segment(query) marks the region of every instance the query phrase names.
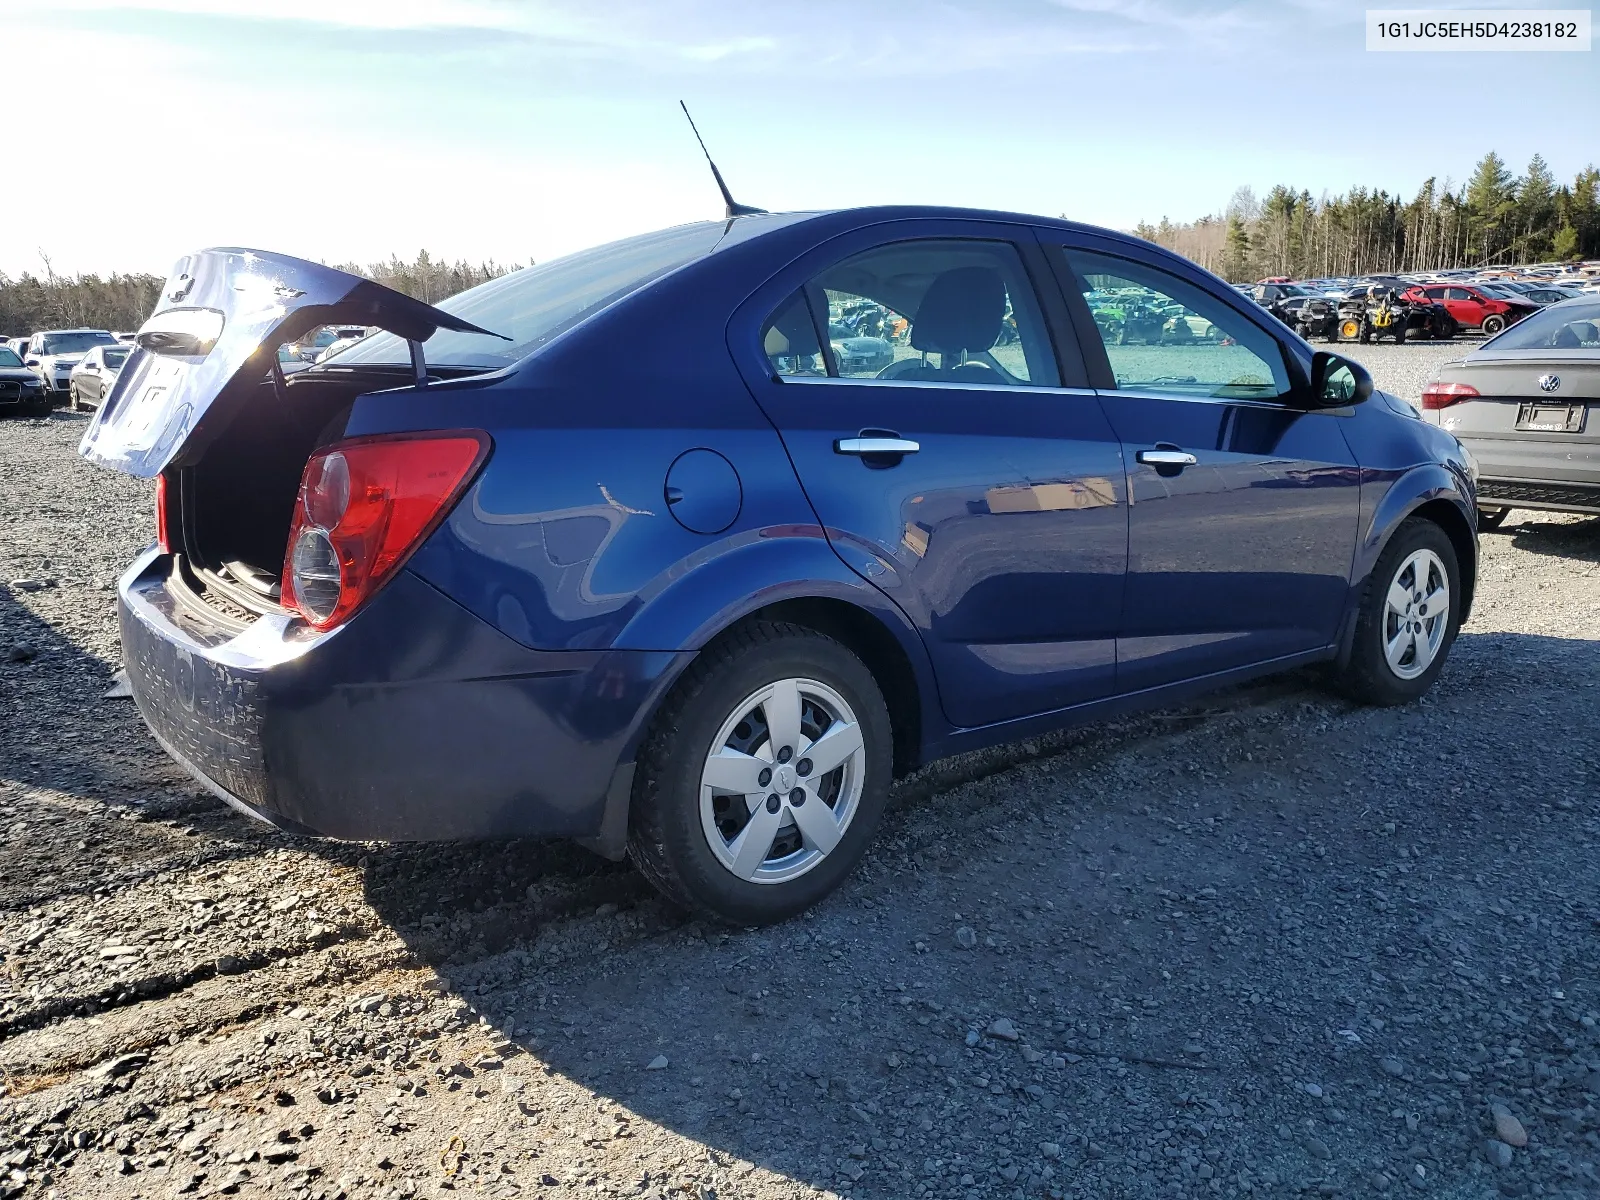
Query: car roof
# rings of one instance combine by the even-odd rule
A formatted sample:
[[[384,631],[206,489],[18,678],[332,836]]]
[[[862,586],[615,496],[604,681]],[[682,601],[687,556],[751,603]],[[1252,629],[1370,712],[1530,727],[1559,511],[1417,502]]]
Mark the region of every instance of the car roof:
[[[749,241],[805,223],[816,222],[829,226],[829,232],[843,232],[873,224],[907,220],[967,220],[1006,224],[1019,224],[1116,241],[1150,255],[1158,256],[1183,269],[1205,271],[1197,263],[1164,247],[1125,232],[1067,219],[1007,210],[927,205],[892,204],[887,205],[756,214],[726,219],[729,235],[713,249],[712,254],[733,242]]]

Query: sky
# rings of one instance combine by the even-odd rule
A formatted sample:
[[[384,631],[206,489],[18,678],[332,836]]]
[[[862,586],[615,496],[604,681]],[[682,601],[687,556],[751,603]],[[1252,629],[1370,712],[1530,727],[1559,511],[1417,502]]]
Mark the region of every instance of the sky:
[[[1219,211],[1237,187],[1289,183],[1318,195],[1359,184],[1412,194],[1428,175],[1460,181],[1490,148],[1519,172],[1538,151],[1563,181],[1600,155],[1600,49],[1580,54],[1367,53],[1362,5],[1321,0],[563,0],[0,0],[14,173],[0,209],[0,272],[64,273],[167,270],[188,250],[235,244],[339,263],[429,253],[451,259],[536,262],[632,233],[720,215],[722,203],[676,102],[686,100],[737,200],[776,211],[899,202],[965,205],[1071,217],[1116,228]]]

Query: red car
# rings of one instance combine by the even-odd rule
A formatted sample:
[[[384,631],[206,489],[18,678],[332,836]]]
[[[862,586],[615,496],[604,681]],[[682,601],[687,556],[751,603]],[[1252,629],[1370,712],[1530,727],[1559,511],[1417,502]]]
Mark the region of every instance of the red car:
[[[1510,325],[1537,310],[1539,306],[1531,302],[1503,300],[1489,295],[1477,287],[1466,284],[1414,286],[1403,293],[1403,298],[1414,302],[1441,304],[1461,326],[1480,328],[1485,335],[1494,336]]]

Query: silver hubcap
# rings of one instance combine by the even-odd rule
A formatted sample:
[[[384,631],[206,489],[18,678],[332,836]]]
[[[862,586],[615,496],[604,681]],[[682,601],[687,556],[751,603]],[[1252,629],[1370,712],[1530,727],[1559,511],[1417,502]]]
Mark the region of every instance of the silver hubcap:
[[[1450,613],[1450,597],[1448,576],[1442,560],[1430,549],[1418,549],[1402,562],[1388,590],[1385,607],[1384,650],[1389,668],[1401,679],[1413,679],[1425,672],[1436,658],[1447,631]]]
[[[702,829],[715,856],[735,877],[758,884],[776,884],[795,879],[816,867],[837,846],[855,815],[864,784],[866,758],[861,729],[853,711],[837,692],[815,680],[791,678],[773,682],[744,699],[719,729],[701,774],[700,807]]]

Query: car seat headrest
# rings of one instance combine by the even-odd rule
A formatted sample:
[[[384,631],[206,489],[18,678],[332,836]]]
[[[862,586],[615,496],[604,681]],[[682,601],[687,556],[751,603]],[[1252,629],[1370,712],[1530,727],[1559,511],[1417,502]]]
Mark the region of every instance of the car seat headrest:
[[[911,330],[911,347],[925,352],[954,353],[983,351],[992,347],[999,336],[1006,302],[1005,285],[998,271],[987,266],[968,266],[949,269],[933,279],[919,306]]]

